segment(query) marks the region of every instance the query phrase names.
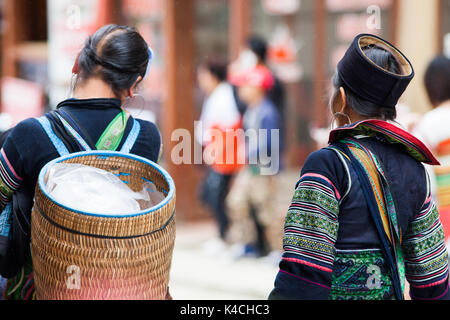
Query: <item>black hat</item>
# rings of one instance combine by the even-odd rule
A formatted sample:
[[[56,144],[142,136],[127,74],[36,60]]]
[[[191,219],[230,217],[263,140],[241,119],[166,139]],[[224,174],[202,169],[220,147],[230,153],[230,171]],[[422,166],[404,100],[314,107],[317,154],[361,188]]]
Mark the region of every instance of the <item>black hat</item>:
[[[414,77],[415,73],[412,65],[405,55],[388,42],[374,35],[368,34],[360,34],[354,40],[341,61],[339,62],[337,70],[339,75],[342,80],[355,94],[364,99],[380,106],[395,108],[399,99],[404,92],[411,81]],[[391,53],[400,66],[401,74],[391,72],[377,65],[366,56],[362,49],[371,45],[379,47]]]

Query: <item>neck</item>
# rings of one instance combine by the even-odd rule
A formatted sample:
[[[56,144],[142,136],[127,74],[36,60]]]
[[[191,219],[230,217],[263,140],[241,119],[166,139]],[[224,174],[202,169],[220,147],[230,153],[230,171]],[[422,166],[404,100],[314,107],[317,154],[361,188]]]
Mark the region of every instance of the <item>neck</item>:
[[[433,108],[437,108],[445,106],[449,106],[450,104],[450,100],[445,100],[447,101],[442,102],[439,104],[438,104]]]
[[[263,96],[258,96],[257,98],[256,96],[254,100],[249,103],[249,106],[255,108],[253,107],[258,107],[264,100],[265,97]]]
[[[90,78],[77,85],[72,96],[77,99],[89,99],[104,98],[102,99],[118,98],[114,93],[109,85],[102,80],[98,78]]]
[[[355,123],[366,120],[372,119],[374,118],[368,118],[360,115],[356,112],[352,111],[354,110],[350,108],[346,108],[340,113],[346,114],[350,119],[350,124]],[[341,121],[337,124],[340,126],[348,125],[348,119],[344,116],[343,116],[338,119]]]
[[[208,94],[209,95],[211,95],[217,88],[221,83],[222,82],[215,82],[210,88]]]

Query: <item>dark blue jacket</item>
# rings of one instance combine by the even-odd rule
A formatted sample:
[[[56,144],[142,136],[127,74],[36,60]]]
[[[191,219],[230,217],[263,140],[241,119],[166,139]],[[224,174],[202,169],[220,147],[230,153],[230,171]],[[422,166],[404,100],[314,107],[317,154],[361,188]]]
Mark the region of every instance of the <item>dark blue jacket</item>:
[[[380,240],[361,188],[360,182],[352,165],[342,154],[330,149],[322,149],[312,154],[308,159],[303,169],[286,219],[284,241],[284,252],[280,267],[270,299],[310,299],[314,300],[341,299],[393,299],[394,295],[391,275],[381,250]],[[385,130],[379,131],[376,126],[368,128],[362,124],[365,130],[347,131],[346,135],[356,137],[357,141],[373,152],[377,159],[382,163],[396,207],[402,238],[403,264],[405,268],[405,276],[410,285],[410,296],[414,299],[449,299],[448,284],[448,257],[438,211],[431,197],[428,178],[424,167],[417,158],[430,156],[427,150],[421,153],[422,145],[415,149],[406,140],[399,143],[392,139],[402,132],[395,128],[395,135]]]

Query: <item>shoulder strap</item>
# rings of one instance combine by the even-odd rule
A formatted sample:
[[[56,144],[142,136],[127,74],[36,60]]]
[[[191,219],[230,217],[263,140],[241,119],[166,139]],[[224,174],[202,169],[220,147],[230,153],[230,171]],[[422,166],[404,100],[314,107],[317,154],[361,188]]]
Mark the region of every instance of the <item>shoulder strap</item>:
[[[84,140],[81,136],[67,121],[67,120],[58,113],[56,111],[56,115],[62,123],[67,131],[71,134],[73,138],[75,138],[79,145],[86,151],[90,151],[92,150],[88,143]]]
[[[396,231],[393,224],[397,224],[396,218],[392,222],[392,215],[387,211],[393,210],[396,215],[395,207],[392,201],[388,185],[383,180],[382,174],[376,169],[376,165],[374,164],[365,150],[356,148],[350,148],[346,143],[336,142],[332,146],[339,150],[349,159],[359,179],[364,196],[379,236],[385,258],[391,268],[394,290],[398,300],[404,300],[401,276],[402,267],[399,267],[399,259],[398,254],[401,253],[399,240],[397,238]]]
[[[123,138],[123,135],[130,116],[128,113],[122,110],[111,122],[102,134],[95,146],[96,150],[107,150],[116,151]],[[124,153],[129,153],[135,143],[140,132],[140,125],[137,120],[133,119],[133,126],[129,134],[120,151]],[[69,132],[86,151],[93,150],[90,146],[78,132],[70,124],[62,115],[58,113],[59,118]],[[67,113],[66,115],[73,119]],[[82,129],[82,128],[78,123],[77,125]]]
[[[80,144],[66,128],[60,119],[55,112],[56,111],[52,111],[48,113],[47,112],[46,116],[50,122],[51,128],[56,136],[63,142],[70,154],[71,153],[78,152],[84,150]]]
[[[55,110],[56,114],[57,113],[67,121],[81,136],[84,139],[91,149],[95,150],[95,144],[91,139],[91,138],[86,130],[72,114],[67,108],[62,107]]]
[[[125,153],[130,153],[139,135],[141,128],[140,123],[135,119],[133,119],[133,126],[129,134],[120,151],[120,152]]]
[[[61,139],[55,133],[49,120],[45,115],[37,119],[41,125],[54,146],[60,155],[61,157],[70,153],[69,151]],[[133,126],[131,130],[120,151],[120,152],[125,153],[129,153],[135,144],[140,132],[141,128],[140,123],[135,119],[133,119]],[[70,124],[60,115],[56,114],[58,118],[62,123],[66,129],[84,149],[84,150],[88,151],[92,150],[86,142]]]
[[[38,121],[41,125],[52,143],[56,149],[60,156],[64,156],[68,154],[69,154],[69,152],[67,148],[61,140],[54,132],[51,126],[50,122],[46,116],[41,116],[43,117],[37,118]]]

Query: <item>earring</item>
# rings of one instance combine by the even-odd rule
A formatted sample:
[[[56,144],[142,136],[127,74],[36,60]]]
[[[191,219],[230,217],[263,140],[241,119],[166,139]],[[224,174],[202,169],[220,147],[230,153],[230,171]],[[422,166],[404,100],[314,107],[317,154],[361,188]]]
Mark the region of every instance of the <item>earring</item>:
[[[125,109],[142,112],[145,107],[146,102],[144,97],[142,95],[138,94],[134,94],[133,97],[129,97],[125,98],[125,101],[123,107]]]
[[[336,112],[338,113],[333,114],[332,118],[331,127],[333,129],[335,129],[333,124],[335,124],[338,116],[341,116],[347,118],[348,123],[346,124],[348,125],[352,124],[351,118],[346,114],[341,112]]]

